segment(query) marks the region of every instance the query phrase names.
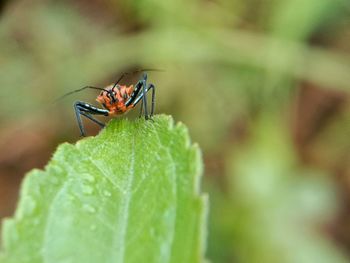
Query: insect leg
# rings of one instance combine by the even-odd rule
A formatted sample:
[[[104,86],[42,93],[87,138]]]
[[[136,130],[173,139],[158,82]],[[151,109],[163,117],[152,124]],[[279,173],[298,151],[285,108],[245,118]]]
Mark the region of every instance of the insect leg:
[[[140,111],[139,118],[142,116],[143,112],[143,100],[141,100],[141,104]]]
[[[103,127],[105,125],[104,124],[92,117],[91,114],[108,116],[109,115],[109,111],[104,109],[100,109],[93,106],[84,102],[78,101],[77,100],[74,105],[75,112],[78,124],[80,130],[81,136],[85,136],[85,130],[80,115],[82,115],[86,117],[92,121]]]
[[[78,124],[81,135],[81,136],[85,136],[85,129],[84,129],[80,115],[80,111],[77,103],[74,104],[74,108],[76,116],[76,117]]]
[[[127,107],[131,105],[136,106],[141,99],[141,103],[140,116],[142,115],[144,109],[145,111],[145,118],[147,119],[152,116],[153,116],[154,111],[155,97],[155,85],[151,84],[147,86],[147,75],[145,72],[142,80],[139,80],[135,86],[135,88],[129,99],[125,104]],[[152,90],[152,99],[151,112],[150,116],[148,115],[147,98],[146,94],[151,88]],[[141,89],[142,89],[142,93],[140,94]]]
[[[130,98],[125,102],[125,106],[130,106],[135,100],[138,96],[140,92],[141,88],[143,88],[144,83],[147,79],[147,73],[144,73],[143,78],[136,83],[135,88],[131,95],[130,94]]]
[[[151,112],[150,116],[153,116],[154,112],[155,104],[155,86],[153,84],[149,84],[148,89],[147,87],[147,92],[151,89],[152,89],[152,93],[151,104]]]
[[[146,95],[148,91],[152,89],[152,95],[151,110],[150,117],[153,116],[154,112],[155,104],[155,86],[153,84],[149,84],[145,91],[145,93]],[[143,105],[143,98],[147,96],[142,94],[144,93],[142,93],[134,100],[132,104],[135,107],[141,100],[141,106]],[[142,112],[143,107],[141,107],[141,114]]]
[[[105,124],[94,118],[89,114],[88,113],[80,112],[80,114],[84,116],[97,124],[102,127],[106,126],[105,125]]]

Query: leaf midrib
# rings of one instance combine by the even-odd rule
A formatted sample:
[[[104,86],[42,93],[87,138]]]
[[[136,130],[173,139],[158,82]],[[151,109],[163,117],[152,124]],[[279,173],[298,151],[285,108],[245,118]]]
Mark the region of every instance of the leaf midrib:
[[[125,251],[126,247],[126,235],[128,226],[129,212],[129,208],[131,201],[132,192],[131,190],[134,179],[135,165],[135,138],[133,135],[131,146],[131,159],[129,175],[127,181],[126,188],[125,190],[126,194],[121,203],[121,209],[116,211],[119,215],[116,222],[117,227],[115,228],[115,232],[112,244],[112,258],[115,260],[112,262],[124,262]]]

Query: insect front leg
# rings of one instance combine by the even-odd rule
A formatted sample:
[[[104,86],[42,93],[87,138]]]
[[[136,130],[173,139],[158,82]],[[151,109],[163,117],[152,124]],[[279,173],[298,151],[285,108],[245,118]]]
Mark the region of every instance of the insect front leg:
[[[147,74],[144,74],[142,82],[142,95],[141,93],[142,98],[141,111],[142,109],[143,108],[144,108],[145,116],[146,121],[149,117],[148,115],[147,98],[146,94],[147,82]],[[136,105],[135,102],[134,105]],[[142,107],[143,105],[144,107]]]
[[[144,95],[142,94],[135,100],[134,105],[136,106],[137,103],[141,100],[140,117],[142,116],[143,110],[143,99],[141,99],[141,97],[144,98],[148,92],[148,91],[152,89],[151,108],[151,112],[149,116],[150,117],[152,117],[154,113],[155,103],[155,86],[153,84],[149,84],[145,92],[147,93]]]
[[[81,115],[82,115],[99,125],[99,126],[104,127],[104,124],[91,116],[91,114],[96,115],[100,115],[107,116],[109,115],[109,111],[105,109],[103,109],[97,108],[87,103],[79,101],[78,101],[74,103],[74,108],[78,124],[80,130],[81,136],[85,136],[86,135],[84,127],[82,122]]]
[[[145,113],[145,119],[147,119],[152,116],[153,116],[154,111],[155,99],[155,87],[152,83],[147,86],[147,75],[145,72],[142,79],[138,81],[136,85],[134,90],[129,99],[125,104],[126,106],[130,106],[131,105],[134,107],[141,101],[140,117],[142,114],[144,109]],[[148,115],[147,96],[146,97],[147,92],[151,89],[152,89],[152,96],[151,113],[152,114]]]

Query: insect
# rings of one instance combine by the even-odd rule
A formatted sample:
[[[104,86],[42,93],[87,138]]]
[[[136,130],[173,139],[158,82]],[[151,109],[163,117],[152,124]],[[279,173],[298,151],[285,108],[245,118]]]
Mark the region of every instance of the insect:
[[[86,86],[80,89],[65,94],[64,97],[73,93],[81,91],[85,89],[92,89],[101,90],[100,94],[97,96],[96,101],[100,103],[104,108],[98,108],[88,103],[81,101],[76,101],[74,104],[74,108],[77,121],[80,130],[81,136],[86,136],[86,134],[81,117],[82,115],[102,127],[106,126],[101,122],[93,117],[93,115],[111,116],[111,117],[120,115],[125,113],[132,109],[141,101],[140,118],[144,110],[144,116],[146,120],[151,118],[154,114],[155,98],[155,86],[152,84],[147,84],[147,79],[148,75],[144,72],[139,81],[134,85],[127,86],[118,84],[120,81],[127,73],[122,74],[120,78],[115,83],[103,88],[91,86]],[[151,111],[149,115],[148,112],[146,93],[152,89]]]

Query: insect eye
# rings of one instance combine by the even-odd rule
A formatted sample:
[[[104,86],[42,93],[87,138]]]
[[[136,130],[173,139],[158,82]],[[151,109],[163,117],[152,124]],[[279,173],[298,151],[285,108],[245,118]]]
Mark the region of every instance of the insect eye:
[[[110,91],[110,93],[109,91],[107,95],[108,97],[113,103],[118,101],[115,95],[117,94],[113,91]]]

